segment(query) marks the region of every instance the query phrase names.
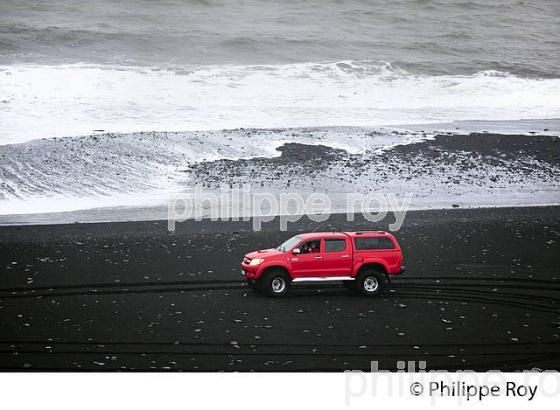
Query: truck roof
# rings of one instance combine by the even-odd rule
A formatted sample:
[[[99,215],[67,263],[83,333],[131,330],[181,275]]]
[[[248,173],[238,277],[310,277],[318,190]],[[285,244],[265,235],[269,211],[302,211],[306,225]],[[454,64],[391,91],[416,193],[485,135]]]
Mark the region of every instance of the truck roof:
[[[303,238],[303,239],[317,237],[329,237],[327,236],[336,237],[345,237],[343,236],[355,237],[363,235],[366,236],[378,236],[389,235],[387,232],[379,230],[363,230],[365,231],[343,232],[313,232],[307,233],[297,234],[297,236]]]
[[[344,231],[345,234],[353,237],[363,235],[373,236],[380,235],[388,235],[388,233],[384,231],[380,230],[363,230],[365,231],[345,232]]]

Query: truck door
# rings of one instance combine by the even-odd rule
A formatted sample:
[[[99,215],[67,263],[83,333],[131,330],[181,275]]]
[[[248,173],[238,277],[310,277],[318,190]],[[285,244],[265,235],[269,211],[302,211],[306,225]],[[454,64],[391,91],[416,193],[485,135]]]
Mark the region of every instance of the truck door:
[[[349,238],[344,238],[341,237],[337,238],[324,238],[323,262],[324,266],[323,272],[323,276],[351,276],[352,264],[352,250],[349,242]]]
[[[323,264],[323,257],[321,239],[313,239],[315,240],[310,240],[303,243],[299,246],[300,254],[291,254],[291,265],[294,278],[311,277],[315,277],[322,276]]]

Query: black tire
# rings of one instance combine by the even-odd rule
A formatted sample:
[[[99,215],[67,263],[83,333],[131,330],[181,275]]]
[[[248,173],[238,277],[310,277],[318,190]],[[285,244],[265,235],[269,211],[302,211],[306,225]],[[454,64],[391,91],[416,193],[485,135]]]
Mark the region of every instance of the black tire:
[[[387,282],[387,278],[385,274],[373,269],[367,269],[360,273],[357,278],[355,282],[356,288],[360,294],[367,296],[376,296],[380,294],[383,290]]]
[[[279,269],[274,269],[264,273],[263,277],[260,280],[260,286],[262,291],[269,297],[281,297],[286,295],[291,285],[291,279],[287,273],[283,270]]]

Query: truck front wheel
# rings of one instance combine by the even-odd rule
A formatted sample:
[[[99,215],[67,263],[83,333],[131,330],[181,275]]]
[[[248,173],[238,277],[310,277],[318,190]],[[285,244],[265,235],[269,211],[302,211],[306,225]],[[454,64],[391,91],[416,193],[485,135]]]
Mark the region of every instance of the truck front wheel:
[[[286,272],[282,270],[278,269],[273,269],[273,270],[266,272],[261,279],[261,288],[266,295],[270,297],[279,297],[283,296],[288,292],[291,282],[290,278]]]
[[[363,271],[357,278],[355,282],[356,282],[356,289],[362,294],[368,296],[375,296],[381,293],[386,283],[385,275],[377,271],[370,269]]]

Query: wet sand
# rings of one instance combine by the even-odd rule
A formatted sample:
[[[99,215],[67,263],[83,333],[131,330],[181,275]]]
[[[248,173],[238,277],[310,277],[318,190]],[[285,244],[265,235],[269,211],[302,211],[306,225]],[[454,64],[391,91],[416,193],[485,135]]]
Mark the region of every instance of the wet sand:
[[[111,134],[87,137],[34,141],[27,144],[0,146],[0,158],[7,161],[4,167],[0,166],[0,225],[39,224],[157,220],[167,218],[169,193],[191,192],[194,186],[220,194],[220,188],[250,186],[251,192],[278,195],[285,192],[297,193],[304,198],[315,192],[329,194],[334,212],[346,211],[346,194],[391,193],[401,197],[412,193],[411,209],[426,209],[459,207],[556,205],[560,203],[560,137],[552,135],[506,135],[486,133],[428,135],[425,131],[380,133],[372,129],[324,128],[325,129],[234,130],[203,134],[169,133]],[[248,158],[238,159],[203,160],[197,152],[200,141],[214,147],[225,156]],[[333,146],[351,148],[353,153]],[[267,151],[261,148],[271,140]],[[356,149],[364,143],[363,152]]]
[[[397,236],[403,248],[407,273],[394,281],[381,298],[368,298],[352,295],[341,286],[297,287],[287,298],[271,300],[247,288],[239,272],[239,263],[245,252],[274,246],[293,234],[318,227],[306,218],[289,226],[289,232],[278,232],[278,221],[266,224],[261,232],[252,232],[250,222],[180,222],[174,235],[167,232],[166,221],[0,227],[0,370],[48,370],[99,371],[124,370],[243,371],[337,371],[370,368],[370,361],[377,360],[381,369],[396,369],[398,360],[426,361],[427,369],[521,370],[535,368],[560,370],[560,253],[560,207],[529,208],[462,209],[410,212]],[[347,222],[344,215],[333,215],[320,229],[356,230],[386,227],[392,217],[374,227],[362,220]]]

